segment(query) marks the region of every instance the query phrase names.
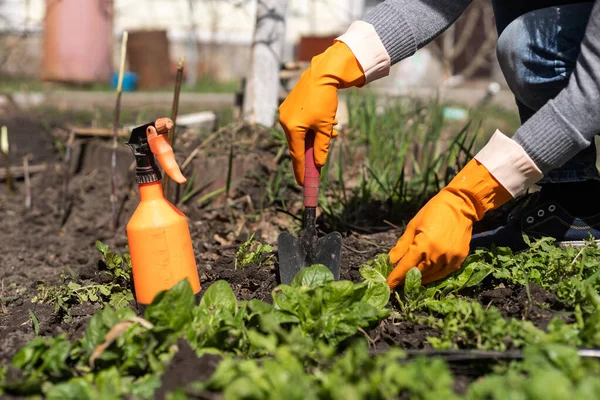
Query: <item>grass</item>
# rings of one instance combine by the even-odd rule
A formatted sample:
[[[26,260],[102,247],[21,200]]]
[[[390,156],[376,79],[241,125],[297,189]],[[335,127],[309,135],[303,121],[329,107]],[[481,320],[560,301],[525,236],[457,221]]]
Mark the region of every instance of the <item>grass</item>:
[[[0,85],[3,93],[30,92],[43,92],[55,90],[64,90],[94,92],[113,92],[114,90],[109,83],[105,83],[101,82],[89,85],[65,84],[50,82],[44,82],[38,79],[22,77],[16,77],[0,76]],[[221,81],[209,76],[205,75],[199,77],[195,85],[189,86],[184,83],[182,86],[182,92],[191,93],[232,93],[238,90],[240,86],[240,82],[236,80]],[[138,92],[169,92],[170,88],[167,87],[163,89],[151,90],[138,90]]]
[[[321,201],[328,224],[337,229],[356,229],[365,230],[383,228],[386,222],[400,224],[413,214],[434,194],[446,185],[454,176],[473,156],[476,150],[492,134],[482,129],[481,112],[471,113],[471,119],[462,122],[448,121],[444,116],[445,105],[435,99],[426,103],[404,98],[380,105],[374,95],[351,92],[347,98],[349,118],[348,125],[341,134],[341,140],[336,140],[323,173],[324,181],[322,186],[329,189],[327,193],[322,193]]]
[[[72,125],[77,126],[95,126],[101,128],[111,128],[110,122],[113,111],[109,108],[98,107],[91,110],[76,109],[66,110],[51,106],[42,106],[36,109],[38,115],[43,124],[47,124],[67,122]],[[155,119],[157,115],[170,115],[170,106],[161,107],[123,107],[121,113],[122,125],[131,125],[140,124]]]
[[[63,122],[76,126],[94,126],[100,128],[111,128],[110,119],[113,112],[110,108],[104,107],[96,107],[92,109],[69,109],[67,110],[53,106],[40,106],[35,109],[37,116],[43,124],[48,124],[52,123],[59,124]],[[150,120],[156,119],[157,116],[166,116],[171,114],[171,110],[170,106],[123,106],[121,113],[122,125],[132,125],[144,123]],[[217,116],[218,128],[230,124],[233,120],[233,107],[229,108],[223,108],[214,110]],[[180,105],[179,115],[190,113],[199,112],[198,108],[190,104]]]
[[[182,91],[192,93],[232,93],[238,91],[240,88],[240,81],[236,80],[220,81],[213,78],[207,75],[199,77],[197,82],[194,86],[182,85]]]

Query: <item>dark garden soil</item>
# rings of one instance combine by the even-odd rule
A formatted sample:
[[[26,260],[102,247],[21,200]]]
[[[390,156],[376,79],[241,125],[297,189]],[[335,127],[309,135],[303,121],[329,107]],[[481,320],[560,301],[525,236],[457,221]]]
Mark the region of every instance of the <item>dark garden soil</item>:
[[[122,209],[116,235],[111,230],[110,171],[107,165],[80,171],[72,177],[69,184],[70,212],[65,224],[61,227],[62,185],[62,172],[52,137],[35,121],[22,118],[8,121],[19,157],[29,153],[33,160],[50,163],[48,170],[31,176],[32,206],[26,210],[24,182],[20,179],[13,194],[9,195],[3,181],[0,191],[0,365],[8,365],[11,358],[20,347],[35,336],[30,311],[38,318],[40,336],[55,336],[63,332],[73,337],[81,335],[90,317],[97,309],[93,306],[77,306],[72,311],[73,320],[67,324],[55,315],[51,306],[31,303],[39,281],[49,285],[62,283],[61,273],[74,274],[82,278],[102,283],[106,277],[99,273],[101,257],[95,247],[95,240],[101,240],[116,252],[126,252],[127,239],[124,226],[138,204],[137,189],[128,190],[126,177],[122,177],[118,196]],[[188,217],[203,291],[218,279],[228,281],[239,300],[258,299],[270,302],[272,289],[277,285],[277,262],[268,267],[248,266],[244,269],[234,270],[235,252],[252,232],[257,232],[257,239],[275,246],[278,233],[297,224],[290,216],[277,211],[274,207],[259,211],[250,200],[260,197],[264,189],[256,178],[257,173],[270,176],[276,149],[268,146],[252,148],[262,162],[255,171],[247,171],[246,178],[233,193],[229,202],[203,208],[194,201],[180,207]],[[561,309],[554,296],[532,285],[529,294],[509,288],[490,290],[478,295],[483,304],[493,304],[508,316],[532,320],[536,326],[545,327],[555,310]],[[346,233],[342,255],[342,279],[360,281],[359,266],[379,253],[385,252],[394,245],[401,231],[392,230],[369,235]],[[388,318],[367,333],[379,350],[393,345],[409,349],[424,349],[430,347],[426,337],[435,336],[434,329],[405,322],[395,322]],[[183,345],[162,379],[165,389],[171,389],[193,377],[209,376],[218,362],[216,355],[197,358],[191,349]],[[228,141],[214,141],[210,152],[229,152]],[[300,192],[289,188],[289,196],[297,196]],[[292,205],[291,209],[299,211],[301,207]],[[255,143],[260,138],[249,136]]]
[[[163,400],[167,394],[194,381],[200,381],[208,379],[216,369],[221,357],[217,355],[208,354],[198,357],[194,351],[185,340],[180,339],[178,343],[178,351],[169,364],[165,372],[161,377],[161,387],[155,393],[155,399],[159,400]]]

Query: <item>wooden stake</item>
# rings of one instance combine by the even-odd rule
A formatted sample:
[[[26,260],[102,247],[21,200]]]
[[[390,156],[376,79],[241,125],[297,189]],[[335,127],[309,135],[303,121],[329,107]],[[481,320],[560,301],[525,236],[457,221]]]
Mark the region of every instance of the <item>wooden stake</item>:
[[[10,168],[9,150],[8,131],[6,126],[2,126],[0,133],[0,153],[2,153],[5,160],[5,171],[6,171],[5,175],[7,184],[8,194],[12,194],[12,178]]]
[[[113,147],[111,165],[112,169],[111,184],[111,194],[110,199],[112,211],[112,223],[113,233],[116,233],[117,226],[118,222],[117,197],[116,193],[117,189],[117,176],[116,153],[118,142],[118,137],[120,114],[120,110],[123,78],[125,66],[127,40],[128,38],[128,32],[124,31],[122,38],[122,42],[120,60],[120,64],[118,80],[116,101],[114,114],[113,129]]]
[[[63,166],[64,170],[62,193],[61,206],[61,229],[65,225],[67,218],[69,214],[71,203],[69,197],[69,184],[71,168],[71,160],[72,146],[74,141],[75,133],[74,131],[71,131],[68,139],[65,151],[65,157]]]
[[[17,179],[22,178],[26,175],[24,173],[24,169],[22,166],[16,167],[13,166],[10,170],[10,179]],[[46,164],[38,164],[36,165],[32,165],[28,166],[28,171],[30,175],[36,173],[44,171],[48,168]],[[0,181],[2,181],[9,178],[6,173],[6,169],[0,169]]]
[[[113,129],[107,128],[108,129],[100,128],[78,127],[74,126],[70,126],[69,129],[74,132],[75,136],[94,137],[103,137],[112,138],[114,134]],[[121,137],[126,137],[131,133],[124,129],[119,129],[117,134]]]
[[[24,156],[26,157],[23,157],[23,168],[24,172],[25,188],[26,191],[25,204],[26,209],[30,209],[32,204],[31,187],[29,169],[28,160],[28,156]]]
[[[180,92],[181,88],[184,65],[184,59],[183,56],[179,64],[177,70],[176,80],[173,99],[172,106],[171,120],[173,121],[173,125],[170,129],[168,135],[169,142],[174,150],[175,148],[175,139],[176,121],[178,112],[178,108]],[[165,198],[169,201],[169,185],[171,180],[169,176],[165,175],[163,179],[163,190]]]

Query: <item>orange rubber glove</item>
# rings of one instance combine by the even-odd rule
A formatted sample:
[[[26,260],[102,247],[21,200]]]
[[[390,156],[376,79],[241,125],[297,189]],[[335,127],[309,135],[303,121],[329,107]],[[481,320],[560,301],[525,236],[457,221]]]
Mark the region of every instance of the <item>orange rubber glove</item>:
[[[280,122],[285,132],[292,159],[295,178],[299,185],[304,185],[304,175],[305,137],[309,129],[315,132],[314,147],[314,159],[317,167],[321,167],[326,163],[330,140],[338,135],[333,128],[337,123],[335,118],[338,106],[337,89],[364,85],[365,77],[360,65],[347,45],[342,42],[336,42],[323,53],[314,57],[306,71],[303,72],[299,80],[286,99],[279,108]]]
[[[403,283],[406,273],[415,266],[421,271],[423,283],[428,283],[443,278],[460,267],[468,254],[473,222],[481,220],[486,212],[500,206],[510,200],[512,196],[489,172],[478,160],[471,160],[450,183],[427,203],[408,224],[405,233],[401,236],[396,245],[389,253],[392,263],[397,264],[387,280],[391,290]]]

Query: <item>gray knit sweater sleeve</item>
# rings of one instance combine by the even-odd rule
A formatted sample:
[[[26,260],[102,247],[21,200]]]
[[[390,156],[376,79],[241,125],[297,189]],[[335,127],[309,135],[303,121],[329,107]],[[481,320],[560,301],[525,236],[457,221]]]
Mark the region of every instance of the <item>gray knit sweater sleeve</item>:
[[[592,11],[576,67],[571,76],[567,87],[545,105],[521,127],[512,138],[520,144],[543,172],[559,167],[590,144],[596,134],[600,134],[600,0],[596,0]],[[435,38],[457,19],[468,6],[472,0],[387,0],[377,6],[362,19],[373,25],[390,57],[393,64],[413,54],[417,50]]]
[[[595,1],[587,27],[576,66],[569,79],[568,85],[553,99],[549,101],[522,126],[518,129],[513,139],[522,146],[540,169],[545,172],[562,165],[580,151],[590,145],[596,134],[600,133],[600,1]]]
[[[362,20],[373,25],[391,59],[392,64],[412,55],[419,49],[434,39],[457,19],[465,10],[472,0],[387,0],[378,5],[365,16]]]

